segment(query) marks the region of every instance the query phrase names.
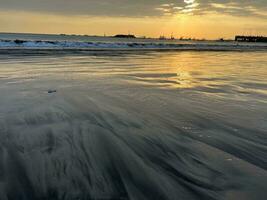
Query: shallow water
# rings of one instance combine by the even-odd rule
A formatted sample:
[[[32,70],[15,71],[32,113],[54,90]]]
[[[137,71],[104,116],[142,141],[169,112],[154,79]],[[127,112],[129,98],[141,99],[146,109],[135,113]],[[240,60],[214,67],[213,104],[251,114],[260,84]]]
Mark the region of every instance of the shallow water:
[[[167,199],[193,199],[266,200],[267,193],[267,52],[198,52],[194,51],[180,52],[70,52],[56,53],[51,50],[35,53],[7,53],[0,56],[0,199],[22,200],[37,199]]]

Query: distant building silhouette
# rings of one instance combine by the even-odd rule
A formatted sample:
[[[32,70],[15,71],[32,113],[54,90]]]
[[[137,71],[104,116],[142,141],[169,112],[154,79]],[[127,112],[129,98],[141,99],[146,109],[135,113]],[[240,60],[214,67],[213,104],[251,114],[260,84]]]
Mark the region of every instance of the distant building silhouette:
[[[267,37],[259,36],[235,36],[235,41],[242,42],[262,42],[267,43]]]
[[[163,35],[162,34],[159,38],[159,40],[166,40],[167,38]]]
[[[135,35],[127,34],[128,35],[122,34],[118,34],[113,37],[118,38],[136,38],[136,36]]]

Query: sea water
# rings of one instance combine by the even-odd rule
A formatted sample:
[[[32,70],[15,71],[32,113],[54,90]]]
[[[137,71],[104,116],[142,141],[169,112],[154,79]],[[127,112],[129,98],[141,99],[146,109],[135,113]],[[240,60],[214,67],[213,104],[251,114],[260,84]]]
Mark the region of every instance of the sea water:
[[[179,40],[175,39],[173,40],[167,39],[163,40],[150,38],[145,39],[139,38],[126,38],[108,37],[80,35],[74,35],[32,34],[10,33],[0,33],[0,49],[12,48],[21,49],[76,49],[90,50],[94,49],[101,50],[105,49],[114,50],[122,49],[125,50],[135,50],[137,49],[148,50],[208,50],[212,51],[216,50],[227,51],[244,51],[242,50],[251,51],[259,50],[267,51],[267,43],[253,43],[229,41],[218,41],[196,40]]]
[[[124,51],[91,51],[12,49],[1,50],[0,59],[0,199],[137,199],[181,200],[220,199],[265,200],[267,193],[267,51],[261,51]]]

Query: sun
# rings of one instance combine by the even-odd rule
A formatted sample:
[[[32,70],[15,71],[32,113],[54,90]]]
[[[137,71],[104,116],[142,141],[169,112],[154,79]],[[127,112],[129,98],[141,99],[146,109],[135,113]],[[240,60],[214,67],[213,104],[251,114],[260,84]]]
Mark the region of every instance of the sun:
[[[194,0],[185,0],[183,1],[187,4],[192,4],[196,1]]]

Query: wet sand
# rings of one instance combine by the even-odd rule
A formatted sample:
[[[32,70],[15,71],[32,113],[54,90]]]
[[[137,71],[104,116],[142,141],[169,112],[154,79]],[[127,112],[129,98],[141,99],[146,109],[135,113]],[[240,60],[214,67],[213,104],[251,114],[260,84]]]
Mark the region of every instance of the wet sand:
[[[0,60],[0,200],[57,199],[167,199],[190,199],[265,200],[267,196],[267,66],[266,52],[114,52],[82,52],[78,53],[68,52],[57,54],[44,51],[40,53],[1,54]]]

